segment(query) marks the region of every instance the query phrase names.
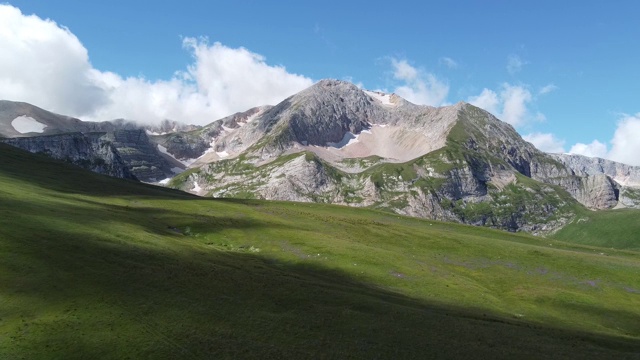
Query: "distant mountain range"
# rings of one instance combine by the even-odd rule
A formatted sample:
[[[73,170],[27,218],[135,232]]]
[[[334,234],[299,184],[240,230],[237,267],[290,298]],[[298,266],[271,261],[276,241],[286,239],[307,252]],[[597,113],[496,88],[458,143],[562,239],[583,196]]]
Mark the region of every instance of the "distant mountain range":
[[[58,159],[65,160],[90,170],[112,176],[134,179],[149,182],[154,182],[171,177],[185,169],[184,165],[159,151],[155,143],[150,142],[148,134],[156,134],[174,131],[193,130],[199,127],[166,121],[156,126],[142,126],[130,121],[120,119],[111,121],[97,122],[87,122],[74,118],[50,112],[26,103],[6,101],[0,101],[0,136],[5,138],[4,142],[24,149],[34,153],[44,153]]]
[[[640,207],[640,168],[603,160],[574,155],[545,154],[523,139],[513,128],[482,109],[463,102],[438,108],[413,104],[396,95],[363,90],[350,83],[336,80],[324,80],[276,105],[259,107],[218,120],[204,127],[188,126],[169,121],[151,129],[122,120],[98,123],[90,123],[51,113],[25,103],[0,102],[0,133],[8,143],[36,152],[43,152],[81,165],[83,157],[91,158],[89,169],[125,178],[128,172],[142,181],[167,183],[172,187],[205,196],[254,198],[308,202],[321,202],[382,209],[401,214],[541,234],[552,232],[574,219],[585,208],[599,210],[617,207]],[[73,144],[84,144],[84,152],[72,150]]]

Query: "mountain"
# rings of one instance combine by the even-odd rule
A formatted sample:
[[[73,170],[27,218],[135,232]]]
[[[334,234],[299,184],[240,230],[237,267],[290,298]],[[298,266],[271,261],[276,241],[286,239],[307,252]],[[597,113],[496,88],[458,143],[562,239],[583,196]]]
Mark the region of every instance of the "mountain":
[[[636,247],[602,248],[471,226],[405,217],[378,211],[320,204],[198,198],[186,193],[147,184],[103,176],[0,143],[0,359],[8,359],[410,359],[637,359],[640,352],[640,289],[638,240],[622,226],[609,229],[606,239],[636,240]]]
[[[584,177],[522,139],[513,127],[481,109],[463,102],[439,108],[412,104],[396,95],[365,91],[350,83],[336,80],[324,80],[274,106],[258,108],[217,121],[196,132],[172,134],[157,140],[176,158],[191,164],[191,169],[173,179],[170,186],[202,195],[217,197],[239,197],[329,203],[389,210],[400,214],[536,233],[553,232],[571,220],[585,208],[600,209],[614,207],[617,201],[615,186],[603,177]],[[188,149],[187,153],[173,150],[171,143],[179,144],[175,149]]]
[[[640,208],[640,166],[632,166],[600,158],[593,158],[580,155],[568,154],[548,154],[574,171],[575,174],[584,177],[592,177],[597,178],[606,177],[607,181],[613,184],[616,192],[617,202],[618,207]]]
[[[102,132],[113,131],[117,129],[134,129],[138,127],[133,122],[129,122],[122,120],[111,122],[86,122],[72,117],[56,114],[27,103],[0,100],[0,137],[5,137],[7,138],[79,132]]]
[[[74,118],[50,112],[26,103],[1,100],[0,105],[0,136],[4,137],[3,142],[36,153],[42,153],[74,164],[96,172],[117,177],[141,180],[147,182],[156,182],[173,176],[184,169],[184,165],[160,152],[155,143],[150,142],[147,133],[152,133],[152,130],[189,130],[197,128],[166,120],[157,126],[146,128],[133,122],[121,119],[102,122],[87,122]]]
[[[132,173],[120,154],[117,148],[110,142],[103,139],[105,133],[90,133],[86,134],[78,133],[72,133],[68,134],[63,134],[32,137],[22,137],[6,139],[1,142],[32,152],[46,155],[56,159],[62,160],[94,172],[115,177],[135,180],[139,180]]]
[[[323,80],[274,106],[261,106],[231,115],[203,127],[182,125],[168,120],[156,126],[141,127],[121,119],[110,122],[90,123],[54,114],[24,103],[2,102],[0,117],[5,136],[16,136],[8,142],[34,152],[47,153],[103,173],[124,174],[118,162],[122,161],[132,175],[146,182],[169,182],[169,186],[204,196],[319,202],[387,210],[399,214],[540,234],[552,233],[590,209],[599,210],[625,206],[640,207],[640,189],[637,185],[636,171],[620,165],[587,163],[591,160],[567,160],[562,155],[545,154],[521,138],[514,128],[484,110],[463,102],[441,107],[415,105],[396,95],[364,90],[345,81]],[[60,141],[40,135],[32,130],[53,133],[75,130],[75,134],[63,133]],[[73,146],[88,141],[93,153]]]

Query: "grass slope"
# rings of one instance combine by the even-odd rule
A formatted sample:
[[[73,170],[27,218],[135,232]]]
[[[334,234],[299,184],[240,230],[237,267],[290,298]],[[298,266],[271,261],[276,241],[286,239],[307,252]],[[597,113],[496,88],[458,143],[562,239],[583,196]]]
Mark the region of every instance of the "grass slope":
[[[614,249],[601,256],[602,249],[465,226],[407,218],[374,211],[322,205],[253,201],[201,199],[173,191],[100,176],[0,145],[0,359],[94,358],[296,358],[637,358],[640,351],[640,253]]]
[[[553,238],[583,244],[608,248],[640,250],[640,210],[636,209],[620,209],[594,212],[584,212],[571,223],[556,233]]]

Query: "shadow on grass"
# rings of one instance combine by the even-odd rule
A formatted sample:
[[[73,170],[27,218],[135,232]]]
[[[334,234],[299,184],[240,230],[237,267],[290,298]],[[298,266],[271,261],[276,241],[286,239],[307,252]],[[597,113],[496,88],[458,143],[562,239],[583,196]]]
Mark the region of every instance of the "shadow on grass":
[[[30,238],[8,237],[0,241],[2,251],[9,254],[0,265],[0,281],[5,307],[0,324],[5,340],[0,340],[0,354],[4,358],[220,358],[417,358],[545,358],[636,358],[640,351],[640,344],[637,340],[545,327],[514,319],[505,319],[485,312],[417,300],[360,282],[342,272],[310,264],[291,263],[247,253],[185,249],[144,251],[130,243],[116,243],[100,238],[86,239],[74,232],[50,231],[47,235]]]
[[[228,229],[250,229],[268,226],[257,219],[227,214],[217,209],[211,209],[211,214],[203,214],[203,210],[196,214],[181,210],[148,206],[144,205],[144,201],[130,200],[128,205],[120,205],[94,201],[89,198],[85,198],[58,196],[52,195],[49,197],[59,201],[46,202],[42,201],[36,202],[11,198],[0,197],[0,214],[6,213],[4,223],[18,225],[27,224],[32,228],[31,232],[38,233],[45,236],[52,231],[73,232],[75,236],[108,237],[110,233],[123,234],[122,226],[126,226],[137,233],[141,230],[140,234],[153,234],[163,236],[172,235],[177,236],[188,235],[189,229],[197,229],[204,228],[208,234]],[[279,228],[279,224],[269,223],[269,228]],[[121,227],[116,231],[112,231],[114,226]],[[199,199],[204,203],[212,200]],[[73,203],[64,203],[70,199]],[[287,226],[288,229],[296,229],[291,226]],[[68,221],[73,218],[73,222]]]
[[[21,150],[0,147],[0,176],[71,196],[47,194],[50,202],[21,199],[15,196],[3,198],[0,208],[0,321],[0,358],[152,358],[156,359],[197,358],[485,358],[633,358],[638,356],[640,345],[637,340],[546,327],[515,319],[505,319],[490,313],[414,299],[355,280],[349,274],[308,263],[287,262],[250,253],[228,252],[192,246],[174,246],[169,229],[184,225],[205,226],[211,232],[217,229],[261,227],[263,223],[222,214],[194,216],[177,210],[100,203],[68,195],[152,197],[163,199],[200,199],[187,194],[101,176],[40,156],[25,155]],[[153,243],[153,239],[134,239],[119,229],[115,238],[110,229],[111,224],[119,224],[151,234],[162,235],[163,244]],[[226,200],[230,203],[259,204],[255,202]],[[183,245],[191,238],[179,237]]]
[[[129,180],[115,178],[91,172],[76,166],[39,154],[33,154],[0,142],[0,177],[5,176],[20,182],[26,182],[42,188],[65,193],[99,196],[112,196],[143,195],[167,198],[190,198],[197,199],[197,196],[179,191]]]

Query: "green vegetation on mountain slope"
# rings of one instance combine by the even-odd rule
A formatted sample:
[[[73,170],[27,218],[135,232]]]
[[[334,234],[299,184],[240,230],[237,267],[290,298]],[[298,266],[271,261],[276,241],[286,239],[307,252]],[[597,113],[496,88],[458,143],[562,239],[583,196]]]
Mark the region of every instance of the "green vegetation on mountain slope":
[[[90,358],[522,358],[634,358],[640,350],[640,277],[640,252],[603,249],[466,226],[407,218],[380,212],[325,205],[254,201],[202,199],[165,189],[104,177],[0,145],[0,359]]]
[[[583,210],[582,206],[560,187],[539,182],[515,172],[509,172],[511,178],[501,182],[498,175],[496,183],[486,174],[490,168],[502,164],[489,156],[463,149],[455,144],[405,163],[378,163],[359,173],[345,173],[309,151],[283,155],[268,163],[257,166],[248,162],[244,155],[208,164],[200,168],[191,169],[173,178],[168,186],[186,191],[193,190],[195,181],[208,190],[208,196],[231,198],[290,198],[312,202],[346,204],[427,218],[449,219],[480,226],[538,233],[547,233],[561,226]],[[436,204],[433,209],[424,206],[424,202]],[[280,187],[281,191],[274,196],[273,187]]]
[[[634,209],[618,209],[616,210],[585,212],[576,218],[573,222],[562,229],[555,234],[554,239],[607,248],[640,250],[640,210]]]

